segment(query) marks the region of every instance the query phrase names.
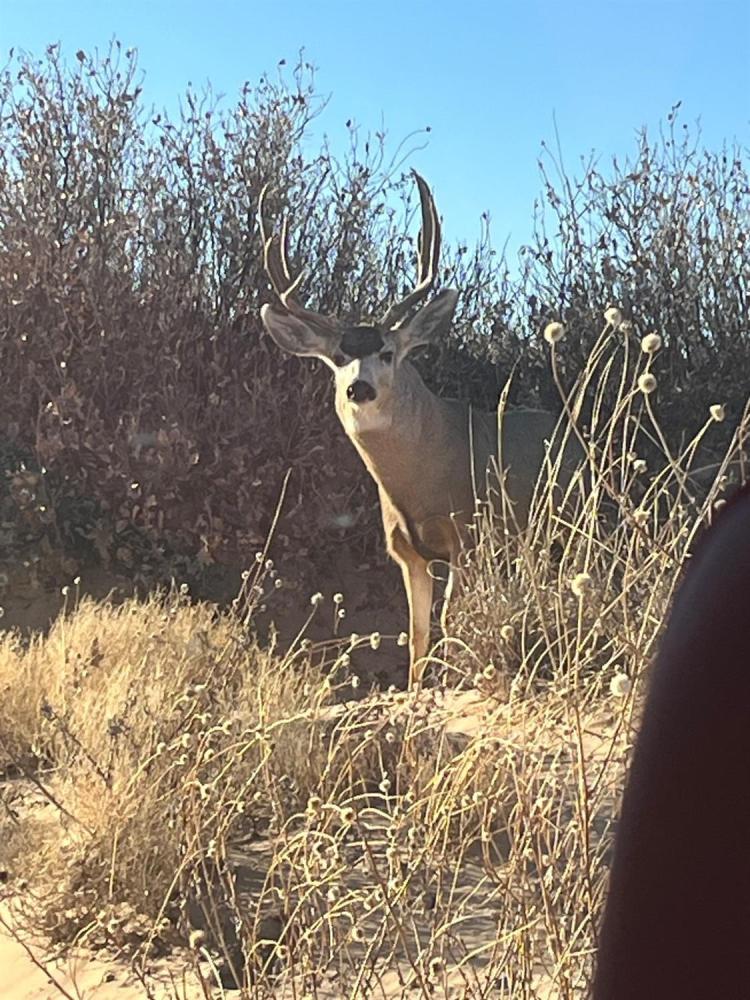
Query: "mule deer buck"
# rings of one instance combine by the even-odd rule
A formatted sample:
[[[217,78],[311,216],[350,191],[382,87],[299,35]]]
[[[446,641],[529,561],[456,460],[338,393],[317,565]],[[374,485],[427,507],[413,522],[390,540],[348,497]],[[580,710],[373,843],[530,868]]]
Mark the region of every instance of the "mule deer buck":
[[[503,415],[499,456],[497,414],[476,412],[465,402],[437,397],[426,385],[407,357],[418,347],[436,342],[450,328],[458,293],[446,288],[410,316],[413,310],[428,295],[438,272],[441,232],[434,201],[425,180],[414,171],[420,197],[422,222],[418,246],[418,281],[403,299],[392,304],[380,321],[352,324],[309,310],[296,297],[301,274],[293,279],[287,256],[287,219],[280,235],[270,234],[264,212],[266,188],[261,195],[258,212],[267,274],[280,302],[261,307],[263,327],[280,348],[292,354],[320,358],[335,374],[335,409],[345,430],[377,485],[388,552],[401,567],[409,609],[410,685],[419,682],[429,645],[433,589],[432,561],[444,561],[450,567],[440,623],[445,627],[445,614],[454,588],[461,550],[472,544],[469,530],[478,500],[486,496],[488,466],[499,459],[506,498],[512,506],[510,520],[523,527],[538,475],[545,458],[545,441],[552,436],[557,420],[544,410],[509,411]]]
[[[649,691],[622,804],[599,945],[593,1000],[738,998],[750,995],[746,959],[750,930],[750,656],[746,623],[750,602],[750,484],[732,497],[698,544],[676,596],[651,676]]]

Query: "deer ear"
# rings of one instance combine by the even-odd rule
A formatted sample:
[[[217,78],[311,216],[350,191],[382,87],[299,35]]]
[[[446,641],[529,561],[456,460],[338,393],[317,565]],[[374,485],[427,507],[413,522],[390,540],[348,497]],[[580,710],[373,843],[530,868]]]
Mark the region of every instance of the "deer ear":
[[[399,352],[403,356],[419,346],[434,342],[439,336],[447,332],[451,325],[459,293],[452,289],[444,289],[428,303],[420,309],[410,321],[402,327],[395,329],[392,334],[398,346]]]
[[[261,307],[261,320],[266,331],[281,349],[296,356],[316,357],[324,361],[335,370],[333,359],[337,344],[337,339],[321,317],[320,327],[315,322],[314,315],[303,318],[296,316],[282,306],[266,304]]]

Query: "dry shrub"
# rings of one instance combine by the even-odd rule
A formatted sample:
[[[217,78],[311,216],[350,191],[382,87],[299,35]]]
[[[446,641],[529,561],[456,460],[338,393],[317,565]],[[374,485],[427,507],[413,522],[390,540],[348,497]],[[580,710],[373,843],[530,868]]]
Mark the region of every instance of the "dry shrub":
[[[750,187],[746,147],[728,143],[716,151],[704,148],[699,130],[681,121],[679,103],[672,108],[656,137],[641,128],[633,154],[602,169],[596,154],[591,154],[575,177],[566,174],[559,155],[545,146],[540,164],[545,195],[537,207],[533,238],[525,253],[525,281],[541,322],[562,317],[579,336],[567,338],[562,350],[576,372],[585,366],[594,341],[599,312],[603,305],[616,303],[642,336],[654,331],[662,338],[662,370],[669,373],[670,393],[661,401],[660,417],[670,435],[684,434],[687,439],[698,430],[703,414],[719,394],[736,421],[746,401],[747,331],[746,303],[750,278],[750,257],[747,252]]]
[[[71,70],[54,45],[40,61],[23,55],[0,75],[0,244],[4,260],[0,273],[0,370],[15,390],[0,400],[3,467],[10,477],[0,485],[9,554],[31,550],[47,562],[56,549],[114,564],[144,578],[197,580],[213,565],[246,564],[265,538],[285,473],[294,470],[275,544],[277,555],[314,556],[321,564],[345,542],[357,556],[370,552],[377,537],[374,492],[331,411],[328,383],[313,363],[285,357],[260,334],[259,307],[268,294],[256,217],[259,190],[270,181],[272,213],[288,212],[294,223],[293,259],[311,270],[304,292],[323,310],[344,314],[375,312],[402,288],[415,255],[407,226],[416,211],[410,178],[385,157],[382,137],[362,140],[352,125],[350,154],[339,164],[327,149],[308,153],[308,131],[323,103],[316,93],[311,66],[303,63],[289,76],[245,86],[235,105],[222,109],[210,94],[187,93],[175,121],[144,107],[135,56],[115,44],[103,59],[80,54]],[[484,264],[476,262],[476,291],[465,299],[465,311],[489,288]],[[452,279],[462,276],[461,255],[445,269]]]
[[[577,682],[584,665],[608,680],[613,674],[629,676],[647,662],[678,578],[696,538],[727,491],[747,478],[748,413],[730,425],[731,442],[717,462],[707,463],[708,456],[721,451],[725,411],[719,403],[706,408],[702,425],[691,440],[667,432],[661,422],[662,391],[656,392],[663,376],[668,377],[670,363],[659,338],[636,338],[634,326],[616,309],[609,309],[607,322],[572,389],[568,393],[557,439],[577,438],[588,458],[564,490],[557,485],[558,469],[550,468],[539,480],[531,531],[519,540],[490,509],[484,511],[477,529],[477,547],[468,560],[461,593],[452,608],[452,636],[466,652],[462,657],[451,656],[453,668],[470,674],[483,691],[518,689],[545,680],[564,686]],[[551,365],[564,399],[566,394],[558,374],[558,340],[551,340]],[[576,331],[567,331],[577,341],[590,339]]]
[[[304,293],[321,310],[360,317],[379,310],[411,281],[414,251],[409,232],[416,213],[411,180],[403,172],[411,140],[391,152],[382,133],[367,137],[350,122],[348,154],[338,159],[312,142],[310,128],[321,106],[310,65],[245,86],[233,105],[223,106],[209,92],[184,94],[179,115],[170,118],[145,106],[135,56],[115,43],[102,57],[79,53],[71,66],[53,45],[42,59],[15,56],[0,75],[0,371],[15,391],[0,397],[2,541],[9,558],[17,554],[68,580],[85,559],[98,559],[150,581],[175,577],[197,584],[229,564],[246,565],[267,532],[285,473],[293,471],[273,555],[289,556],[297,576],[321,573],[343,548],[357,561],[381,552],[374,491],[333,415],[328,382],[315,363],[286,358],[262,335],[257,314],[268,294],[255,215],[259,190],[270,180],[272,215],[288,210],[292,223],[292,263],[306,269]],[[664,411],[669,431],[695,432],[693,403],[709,406],[709,387],[721,384],[723,400],[735,418],[744,402],[748,257],[744,250],[750,185],[740,150],[707,153],[687,131],[680,139],[673,114],[666,134],[654,142],[642,134],[634,161],[605,173],[590,163],[580,178],[544,179],[547,215],[539,215],[517,279],[493,248],[485,219],[475,247],[464,242],[446,248],[441,280],[462,290],[455,330],[424,370],[432,386],[489,408],[516,363],[510,402],[556,404],[539,333],[546,320],[560,317],[585,332],[603,302],[619,302],[643,334],[655,329],[663,338],[674,394]],[[571,381],[594,342],[584,334],[561,345],[560,362]]]
[[[126,901],[139,912],[155,918],[174,892],[174,874],[195,861],[185,853],[186,828],[197,823],[197,833],[210,835],[223,812],[245,824],[270,821],[272,809],[255,784],[261,771],[269,781],[280,759],[285,779],[303,796],[307,775],[315,760],[316,746],[303,746],[308,737],[302,716],[309,703],[304,684],[320,686],[320,673],[311,673],[309,658],[292,649],[285,662],[259,647],[237,616],[219,615],[210,605],[191,605],[182,593],[175,591],[140,603],[132,599],[117,607],[84,599],[57,620],[47,637],[33,639],[23,647],[15,636],[5,637],[0,660],[0,680],[7,709],[0,727],[0,757],[4,768],[43,776],[39,788],[49,790],[48,802],[58,811],[61,825],[46,831],[51,838],[36,863],[35,888],[44,894],[48,931],[67,939],[90,922],[101,908]],[[276,739],[276,752],[271,755],[267,734],[278,719],[291,720]],[[12,867],[28,865],[26,835],[12,846],[23,854]],[[50,825],[47,812],[40,823]]]

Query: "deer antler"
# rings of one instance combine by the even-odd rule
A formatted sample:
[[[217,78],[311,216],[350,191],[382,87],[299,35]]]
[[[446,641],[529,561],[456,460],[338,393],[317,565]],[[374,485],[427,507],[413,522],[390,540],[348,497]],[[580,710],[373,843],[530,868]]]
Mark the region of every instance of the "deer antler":
[[[336,323],[330,318],[306,308],[298,300],[296,292],[303,276],[302,271],[293,279],[290,271],[287,252],[288,244],[288,218],[285,214],[282,220],[280,235],[268,232],[265,216],[265,201],[269,188],[269,184],[265,184],[259,196],[257,215],[263,247],[264,267],[270,281],[281,303],[288,312],[302,319],[327,333],[337,330]]]
[[[422,223],[418,240],[418,282],[414,289],[401,300],[392,304],[380,322],[387,330],[400,326],[413,306],[423,299],[429,291],[436,278],[440,252],[441,234],[440,224],[433,198],[427,183],[416,171],[412,171],[419,190],[421,205]]]

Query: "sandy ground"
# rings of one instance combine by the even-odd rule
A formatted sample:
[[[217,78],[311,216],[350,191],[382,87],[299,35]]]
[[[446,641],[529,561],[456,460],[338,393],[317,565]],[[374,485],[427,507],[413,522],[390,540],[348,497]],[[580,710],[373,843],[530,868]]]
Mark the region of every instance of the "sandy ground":
[[[4,1000],[59,1000],[62,996],[79,1000],[156,1000],[195,1000],[206,995],[197,984],[175,981],[170,985],[162,970],[162,983],[149,981],[148,988],[136,981],[126,967],[113,961],[108,963],[90,955],[50,963],[45,969],[36,964],[23,946],[10,938],[0,929],[0,997]],[[419,988],[404,991],[394,970],[383,975],[376,995],[413,1000],[424,995]],[[536,986],[537,1000],[555,1000],[557,992],[553,983],[545,977]],[[318,996],[327,1000],[343,1000],[344,995],[332,984],[318,991]],[[299,991],[284,990],[278,1000],[291,1000]],[[236,997],[240,994],[235,991],[215,992],[214,997]],[[437,998],[445,998],[445,989],[437,986],[433,995]],[[449,984],[449,995],[461,985],[462,980]],[[35,954],[39,962],[43,962],[43,952],[39,948]]]
[[[90,1000],[168,1000],[175,997],[179,1000],[197,1000],[205,995],[197,984],[175,981],[170,985],[162,969],[162,982],[149,980],[148,988],[135,980],[127,968],[113,961],[108,963],[90,955],[50,963],[45,970],[36,964],[23,946],[10,938],[0,929],[0,997],[5,1000],[58,1000],[62,997]],[[412,1000],[424,995],[418,988],[404,991],[395,972],[391,971],[383,975],[376,995]],[[554,1000],[556,993],[553,983],[547,981],[538,983],[536,996],[541,1000]],[[332,984],[319,990],[317,995],[326,1000],[343,1000],[343,995]],[[283,990],[279,1000],[291,1000],[297,991]],[[213,996],[238,997],[237,991],[217,991]],[[433,995],[437,998],[445,998],[445,990],[438,986]],[[458,980],[449,985],[449,995],[463,982]],[[34,952],[39,962],[43,962],[43,953],[41,949]]]
[[[178,969],[171,970],[174,984],[170,984],[170,974],[166,967],[156,967],[153,983],[149,980],[149,990],[139,982],[127,965],[114,960],[108,961],[85,952],[67,956],[62,959],[50,959],[41,945],[23,944],[13,938],[5,927],[0,926],[0,997],[4,1000],[45,1000],[54,998],[69,997],[79,1000],[143,1000],[147,996],[159,1000],[176,997],[192,1000],[204,996],[191,971],[185,975]],[[12,921],[6,909],[0,908],[0,924]]]

